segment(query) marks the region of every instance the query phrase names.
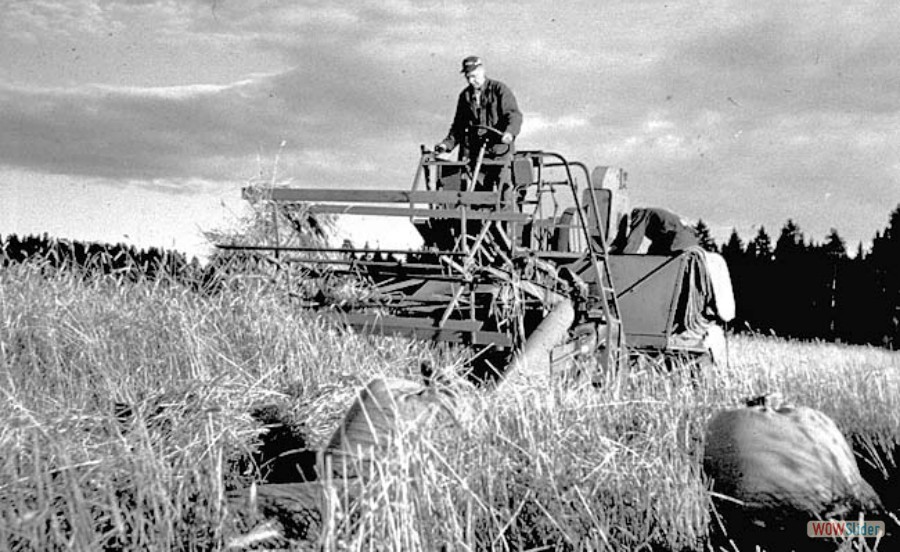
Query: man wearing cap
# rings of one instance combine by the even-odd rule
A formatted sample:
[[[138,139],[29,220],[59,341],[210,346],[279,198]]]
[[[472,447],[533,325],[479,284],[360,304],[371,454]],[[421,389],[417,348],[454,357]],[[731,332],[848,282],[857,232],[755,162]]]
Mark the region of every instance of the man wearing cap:
[[[478,56],[468,56],[462,62],[462,72],[469,84],[459,95],[454,118],[446,138],[435,146],[435,151],[439,153],[451,151],[454,147],[459,146],[459,160],[467,160],[474,167],[481,146],[484,140],[490,140],[485,150],[485,159],[507,161],[506,165],[489,178],[505,187],[510,183],[510,169],[508,163],[515,151],[515,138],[520,132],[523,118],[514,95],[508,86],[499,81],[486,78],[483,62]],[[478,125],[491,127],[503,134],[499,137],[479,132]]]

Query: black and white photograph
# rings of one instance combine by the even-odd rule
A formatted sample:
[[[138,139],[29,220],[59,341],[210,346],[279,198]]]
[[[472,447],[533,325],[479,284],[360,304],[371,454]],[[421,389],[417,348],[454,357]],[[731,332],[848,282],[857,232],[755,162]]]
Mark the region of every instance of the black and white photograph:
[[[900,4],[884,1],[666,0],[0,0],[0,550],[657,551],[888,551],[900,549],[900,20]]]

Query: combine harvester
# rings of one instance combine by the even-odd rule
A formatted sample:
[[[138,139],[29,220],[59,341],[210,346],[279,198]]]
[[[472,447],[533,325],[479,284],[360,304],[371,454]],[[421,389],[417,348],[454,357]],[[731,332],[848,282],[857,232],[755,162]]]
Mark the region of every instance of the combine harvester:
[[[369,332],[456,343],[474,348],[476,358],[491,359],[493,368],[530,377],[581,355],[599,352],[602,366],[612,368],[638,352],[695,357],[708,354],[718,361],[725,340],[722,325],[733,317],[733,300],[727,268],[721,257],[695,248],[674,255],[610,254],[611,237],[629,212],[625,171],[601,166],[590,171],[583,163],[570,161],[555,152],[518,151],[509,163],[513,186],[505,192],[483,188],[484,172],[496,169],[501,162],[483,159],[483,150],[475,166],[442,158],[423,148],[411,190],[246,188],[244,198],[281,204],[302,203],[310,214],[371,215],[410,219],[426,245],[419,251],[223,245],[219,247],[279,254],[279,260],[318,265],[323,270],[361,277],[372,285],[366,299],[344,308],[322,302],[312,305],[327,310],[348,325]],[[497,132],[485,127],[486,138]]]

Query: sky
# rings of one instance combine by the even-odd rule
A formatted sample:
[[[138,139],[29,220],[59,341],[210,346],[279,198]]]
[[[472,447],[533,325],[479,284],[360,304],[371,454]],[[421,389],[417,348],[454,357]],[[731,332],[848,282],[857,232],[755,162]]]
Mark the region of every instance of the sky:
[[[889,214],[900,202],[900,2],[888,1],[689,0],[444,1],[432,0],[0,0],[0,235],[48,233],[54,237],[172,248],[203,257],[209,250],[202,231],[231,228],[246,209],[239,190],[253,180],[302,187],[409,189],[422,144],[432,145],[445,136],[463,80],[458,72],[461,58],[474,53],[483,57],[488,75],[511,86],[525,117],[518,148],[556,151],[574,160],[626,169],[631,205],[665,207],[691,220],[704,219],[721,243],[735,227],[746,243],[762,224],[774,239],[790,217],[809,240],[821,241],[835,227],[852,251],[887,226]],[[370,220],[344,227],[351,238],[394,248],[409,241],[409,226],[397,218],[386,223]]]

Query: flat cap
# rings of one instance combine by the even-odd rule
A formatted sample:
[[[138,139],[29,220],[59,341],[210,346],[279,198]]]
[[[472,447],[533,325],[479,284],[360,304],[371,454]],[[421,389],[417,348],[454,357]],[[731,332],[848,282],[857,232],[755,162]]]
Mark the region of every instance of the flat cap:
[[[461,72],[466,73],[470,72],[478,67],[483,65],[481,58],[477,56],[469,56],[462,60],[462,67]]]

